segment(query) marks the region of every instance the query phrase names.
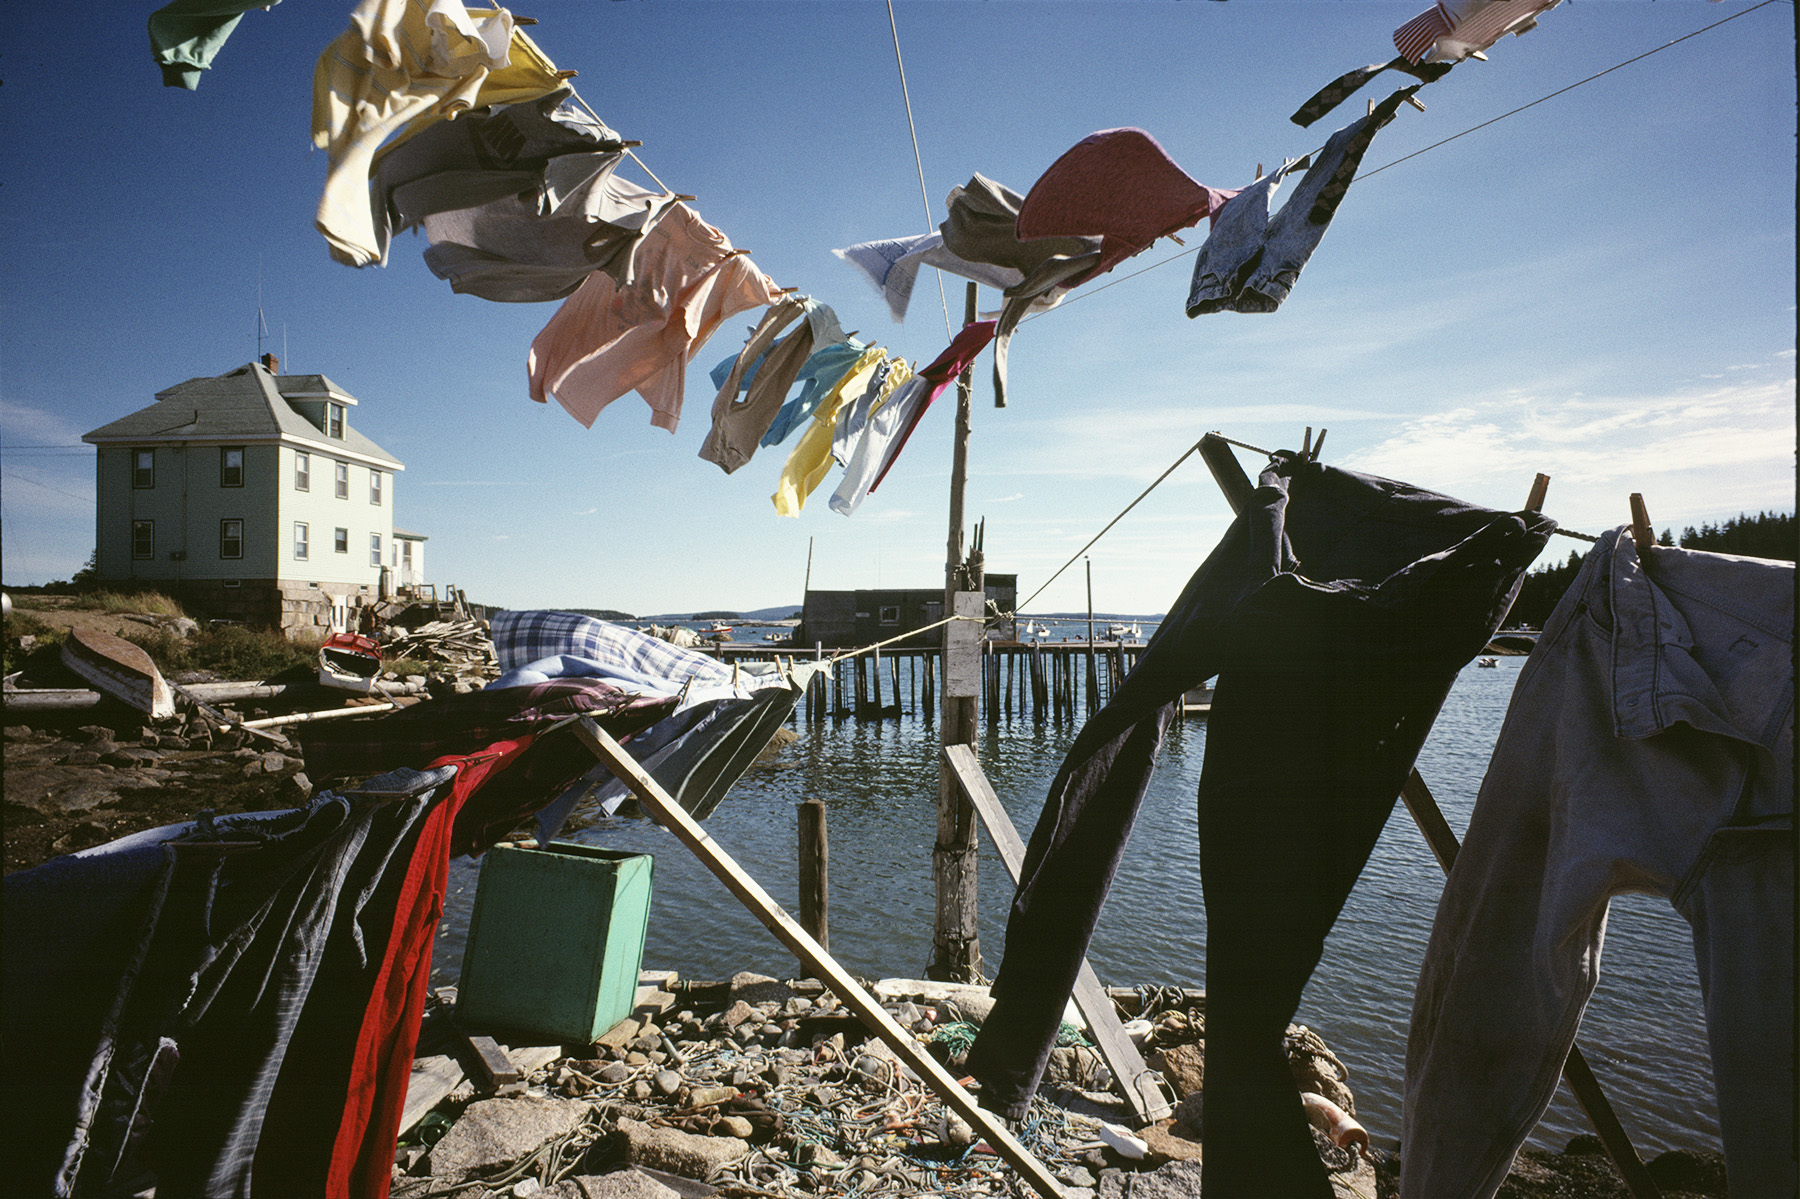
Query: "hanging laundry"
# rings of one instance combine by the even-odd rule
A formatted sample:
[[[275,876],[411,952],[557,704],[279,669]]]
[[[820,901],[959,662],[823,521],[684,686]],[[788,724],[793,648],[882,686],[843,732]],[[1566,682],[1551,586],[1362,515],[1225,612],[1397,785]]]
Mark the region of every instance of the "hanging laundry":
[[[1508,33],[1518,36],[1536,27],[1539,14],[1557,6],[1562,0],[1441,0],[1395,30],[1393,37],[1395,47],[1410,64],[1428,59],[1457,62],[1488,48]]]
[[[714,400],[712,426],[697,455],[731,473],[747,463],[778,413],[794,381],[814,348],[845,340],[834,310],[807,297],[787,297],[772,307],[752,333]],[[781,330],[804,316],[804,320],[795,332],[775,344]],[[753,380],[746,379],[745,372],[752,362],[758,366]],[[741,389],[746,393],[741,403],[737,398]]]
[[[1692,928],[1731,1196],[1795,1195],[1794,813],[1794,574],[1793,564],[1662,547],[1642,551],[1622,528],[1601,537],[1548,621],[1525,664],[1438,909],[1419,980],[1407,1045],[1400,1193],[1408,1199],[1491,1197],[1548,1105],[1599,974],[1609,901],[1626,892],[1665,896]]]
[[[1313,159],[1304,177],[1278,215],[1264,226],[1268,202],[1281,176],[1298,164],[1289,164],[1253,185],[1226,205],[1197,260],[1186,310],[1190,317],[1224,310],[1253,313],[1274,312],[1287,297],[1308,260],[1321,241],[1376,132],[1392,120],[1400,103],[1419,89],[1417,85],[1393,93],[1366,116],[1336,131]]]
[[[631,285],[640,241],[675,201],[672,195],[648,190],[615,176],[619,155],[599,154],[561,155],[546,168],[542,196],[511,196],[474,208],[432,214],[421,222],[431,243],[423,255],[427,267],[459,292],[498,302],[547,302],[571,296],[592,272],[606,273],[618,288]]]
[[[245,13],[251,9],[270,10],[280,0],[175,0],[150,14],[148,28],[153,57],[161,69],[164,86],[197,90],[201,70],[207,70]]]
[[[996,406],[1005,406],[1007,352],[1011,335],[1034,303],[1059,289],[1066,291],[1077,279],[1088,277],[1103,258],[1103,238],[1097,235],[1040,237],[1023,242],[1018,231],[1018,219],[1023,200],[1017,193],[976,173],[967,185],[952,190],[947,200],[948,217],[940,226],[946,248],[969,260],[1006,266],[1021,271],[1023,281],[1003,291],[1005,301],[998,321],[995,343],[994,380]]]
[[[391,137],[417,134],[433,123],[476,107],[523,102],[546,96],[563,84],[555,67],[513,23],[508,10],[472,14],[457,0],[363,0],[351,14],[351,27],[325,49],[314,71],[312,125],[314,144],[329,153],[327,176],[315,221],[337,261],[360,267],[381,260],[382,246],[371,215],[370,179],[377,150]]]
[[[1428,83],[1434,82],[1450,72],[1453,63],[1410,63],[1403,55],[1385,63],[1373,64],[1350,71],[1333,81],[1310,98],[1289,119],[1298,126],[1307,127],[1332,110],[1378,75],[1387,70],[1397,70]]]
[[[544,203],[546,168],[560,156],[604,152],[617,156],[624,147],[619,136],[575,102],[570,88],[564,84],[539,99],[513,104],[490,106],[463,113],[453,122],[434,122],[404,140],[385,146],[375,157],[371,181],[373,222],[383,264],[391,235],[414,227],[431,214],[478,207],[508,197],[529,195]],[[578,181],[562,177],[560,190],[567,193]]]
[[[869,417],[846,469],[845,477],[829,502],[831,509],[849,517],[886,475],[928,407],[995,337],[996,321],[984,321],[967,325],[942,353]]]
[[[847,338],[814,351],[796,376],[796,382],[802,385],[801,392],[782,406],[760,443],[764,447],[770,447],[781,443],[797,428],[810,419],[825,394],[853,369],[872,348],[856,338]]]
[[[847,467],[873,414],[881,409],[914,375],[909,364],[902,374],[896,366],[890,368],[884,377],[871,383],[860,395],[853,398],[840,409],[832,428],[830,449],[833,460],[841,467]]]
[[[651,424],[673,432],[680,421],[687,363],[726,319],[749,308],[772,305],[781,298],[779,289],[718,230],[705,222],[686,203],[674,203],[645,235],[635,252],[632,283],[621,288],[605,273],[593,273],[562,305],[533,342],[527,363],[531,398],[543,403],[551,395],[584,426],[591,427],[602,408],[635,388],[651,408]]]
[[[783,468],[772,500],[779,515],[797,517],[811,493],[817,488],[834,462],[833,443],[840,412],[871,392],[885,394],[911,376],[911,369],[903,359],[886,357],[885,352],[876,347],[866,352],[846,375],[827,390]]]
[[[960,258],[945,248],[943,233],[935,232],[908,237],[878,240],[833,250],[834,254],[862,271],[884,296],[895,323],[903,322],[920,267],[931,266],[998,290],[1014,287],[1024,280],[1024,272],[1016,268]],[[1060,293],[1048,293],[1037,301],[1040,309],[1054,307],[1061,297]]]
[[[1544,545],[1555,523],[1536,513],[1499,513],[1403,484],[1307,462],[1285,452],[1274,455],[1253,498],[1184,589],[1125,680],[1081,731],[1054,779],[1030,842],[1010,914],[993,1010],[967,1057],[985,1107],[1020,1118],[1041,1077],[1068,998],[1149,779],[1160,740],[1184,691],[1217,674],[1199,789],[1199,845],[1206,920],[1205,1194],[1328,1199],[1332,1195],[1283,1048],[1283,1036],[1341,905],[1355,883],[1457,673],[1484,645],[1505,613],[1516,582]]]
[[[1029,190],[1019,208],[1016,226],[1018,237],[1025,240],[1068,235],[1102,237],[1102,255],[1088,272],[1068,280],[1068,286],[1079,286],[1151,246],[1158,239],[1214,216],[1236,192],[1203,186],[1185,173],[1147,132],[1133,127],[1096,132],[1063,153]]]

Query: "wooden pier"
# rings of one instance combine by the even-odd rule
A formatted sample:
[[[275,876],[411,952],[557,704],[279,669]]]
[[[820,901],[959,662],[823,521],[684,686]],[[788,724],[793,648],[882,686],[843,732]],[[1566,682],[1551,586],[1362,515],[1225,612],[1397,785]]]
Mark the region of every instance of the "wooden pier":
[[[1145,648],[1139,641],[989,641],[982,642],[982,710],[989,725],[1019,719],[1059,723],[1085,718],[1108,700]],[[833,662],[811,680],[800,715],[809,724],[831,719],[877,720],[918,714],[934,720],[940,685],[940,649],[898,647],[876,651]],[[699,649],[726,662],[828,659],[833,651],[773,644],[727,643]]]

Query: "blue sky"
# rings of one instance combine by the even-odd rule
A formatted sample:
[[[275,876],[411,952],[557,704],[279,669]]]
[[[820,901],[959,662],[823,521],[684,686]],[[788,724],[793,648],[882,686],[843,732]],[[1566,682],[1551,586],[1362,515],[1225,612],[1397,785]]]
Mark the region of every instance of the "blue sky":
[[[1183,250],[1165,241],[1022,328],[1012,347],[1010,407],[994,410],[979,363],[967,513],[987,519],[988,564],[1031,591],[1209,428],[1266,447],[1297,445],[1303,426],[1329,427],[1326,459],[1502,508],[1521,504],[1536,470],[1553,476],[1547,511],[1589,533],[1627,521],[1627,493],[1641,490],[1659,529],[1794,504],[1795,14],[1786,0],[1571,0],[1423,92],[1375,141],[1357,183],[1286,305],[1274,315],[1183,315],[1197,229],[1181,259],[1099,292],[1096,287]],[[324,373],[359,398],[357,426],[407,465],[396,483],[396,524],[428,534],[430,577],[500,606],[610,606],[637,613],[798,603],[811,540],[815,587],[934,586],[942,577],[954,393],[933,408],[882,488],[849,520],[828,510],[823,488],[799,519],[778,518],[768,500],[785,453],[767,449],[732,476],[697,458],[713,395],[702,371],[737,348],[756,313],[736,318],[696,357],[680,431],[655,430],[635,395],[613,404],[590,429],[526,396],[525,351],[555,306],[497,304],[454,294],[422,265],[423,239],[401,238],[386,269],[335,265],[311,222],[327,164],[307,139],[311,74],[318,52],[347,25],[345,0],[291,0],[246,16],[196,93],[162,88],[143,30],[150,4],[83,4],[17,27],[1,53],[0,241],[1,552],[8,584],[67,578],[93,549],[93,461],[79,434],[151,402],[156,391],[254,358],[258,296],[283,370]],[[929,271],[902,326],[833,248],[927,229],[885,5],[874,2],[540,0],[531,35],[650,167],[776,279],[833,305],[849,328],[923,364],[948,341]],[[1022,192],[1066,148],[1097,129],[1144,127],[1201,183],[1242,187],[1256,167],[1312,150],[1363,109],[1362,94],[1307,131],[1286,118],[1315,89],[1349,68],[1391,57],[1390,35],[1422,2],[900,2],[895,9],[934,224],[949,190],[977,171]],[[1100,609],[1160,611],[1215,542],[1230,514],[1202,465],[1192,458],[1091,552]],[[1737,12],[1742,18],[1375,175],[1375,169]],[[1033,605],[1039,611],[1084,605],[1079,564]],[[958,316],[962,282],[945,281]]]

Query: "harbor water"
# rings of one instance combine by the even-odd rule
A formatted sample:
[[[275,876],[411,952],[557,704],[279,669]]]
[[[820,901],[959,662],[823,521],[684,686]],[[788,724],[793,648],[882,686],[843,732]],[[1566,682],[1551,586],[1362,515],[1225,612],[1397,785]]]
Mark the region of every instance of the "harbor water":
[[[706,823],[709,834],[791,912],[797,907],[796,803],[817,798],[827,805],[830,842],[830,948],[847,969],[864,977],[921,976],[930,958],[934,901],[931,871],[938,754],[935,723],[911,702],[899,719],[794,724],[801,737],[753,767]],[[1642,1155],[1674,1148],[1718,1150],[1717,1118],[1689,928],[1661,897],[1626,896],[1612,902],[1598,989],[1577,1040]],[[1350,1069],[1360,1118],[1380,1146],[1398,1141],[1405,1041],[1415,982],[1442,885],[1442,873],[1402,804],[1398,804],[1331,937],[1296,1019],[1318,1029]],[[1089,954],[1107,984],[1205,986],[1205,918],[1198,864],[1195,796],[1207,738],[1204,718],[1186,717],[1173,726]],[[581,842],[655,855],[655,883],[644,964],[703,980],[746,969],[788,978],[800,970],[794,959],[674,837],[641,818],[606,818],[564,836]],[[1417,764],[1459,836],[1465,827],[1524,657],[1502,656],[1495,667],[1462,670]],[[984,716],[977,754],[1022,836],[1029,837],[1051,779],[1080,726],[1017,715],[993,725]],[[434,964],[434,984],[455,983],[480,863],[456,861]],[[1011,882],[984,836],[981,863],[981,948],[990,977],[1002,960]],[[1564,1086],[1531,1141],[1552,1150],[1592,1128]],[[1050,640],[1086,632],[1072,624],[1050,629]]]

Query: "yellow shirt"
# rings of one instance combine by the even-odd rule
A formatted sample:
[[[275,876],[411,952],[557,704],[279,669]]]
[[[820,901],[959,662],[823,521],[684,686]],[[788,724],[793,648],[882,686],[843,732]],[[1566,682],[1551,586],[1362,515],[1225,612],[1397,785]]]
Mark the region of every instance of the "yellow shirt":
[[[434,122],[473,107],[530,100],[547,95],[562,83],[562,74],[514,25],[505,10],[471,12],[453,0],[364,0],[351,15],[351,27],[328,46],[315,67],[312,121],[313,143],[329,152],[329,168],[315,223],[330,244],[334,259],[360,267],[382,259],[370,208],[369,181],[376,152],[391,136],[405,137]]]
[[[831,452],[833,433],[838,415],[844,406],[861,397],[885,356],[885,351],[875,347],[864,354],[846,376],[824,397],[786,463],[772,499],[779,515],[798,517],[807,498],[819,485],[834,460]],[[903,358],[895,357],[870,412],[877,411],[897,387],[913,376],[913,370]]]

